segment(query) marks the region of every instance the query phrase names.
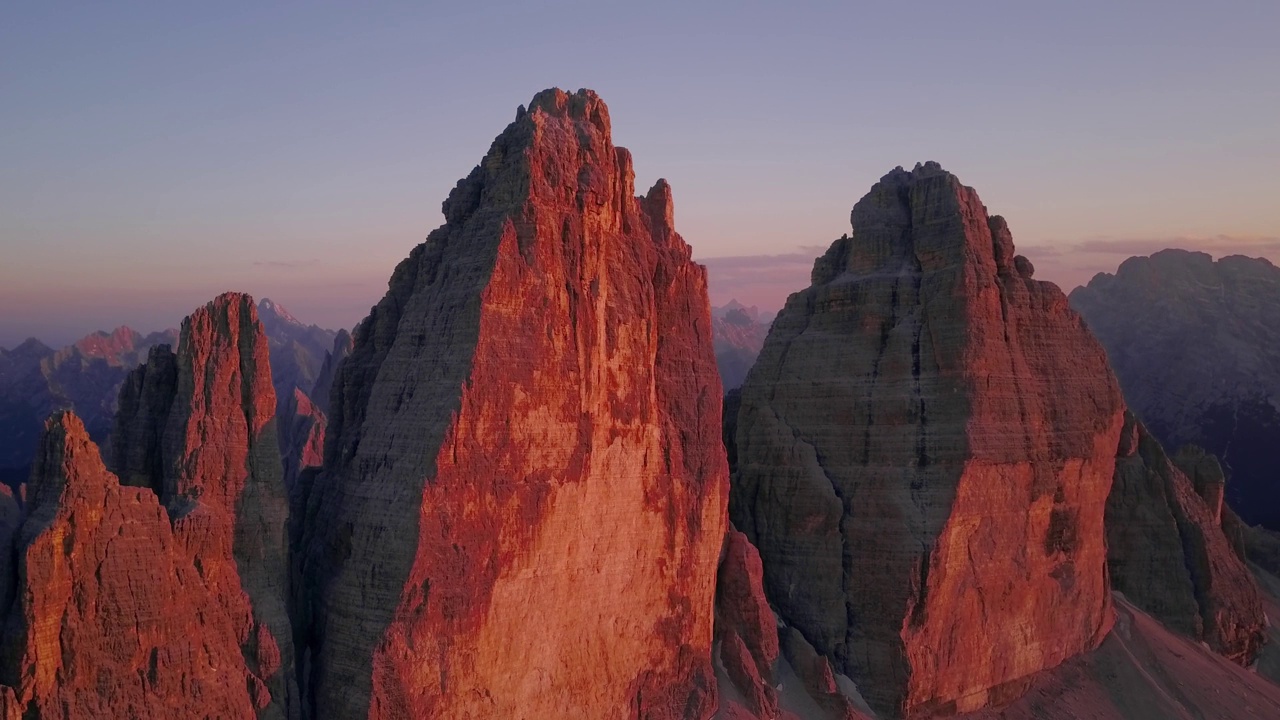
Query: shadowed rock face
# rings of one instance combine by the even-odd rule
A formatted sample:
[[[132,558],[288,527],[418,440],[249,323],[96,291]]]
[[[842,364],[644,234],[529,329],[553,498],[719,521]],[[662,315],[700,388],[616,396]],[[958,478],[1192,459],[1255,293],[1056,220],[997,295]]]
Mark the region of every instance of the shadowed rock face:
[[[5,638],[4,695],[14,692],[10,702],[0,701],[10,717],[72,718],[143,717],[253,717],[258,696],[252,693],[253,677],[245,668],[235,625],[223,613],[223,604],[207,588],[177,530],[171,530],[169,515],[149,489],[123,486],[106,470],[80,419],[67,412],[49,419],[29,488],[28,516],[15,538],[17,591]]]
[[[1215,483],[1207,458],[1187,452],[1180,455],[1200,469],[1200,488],[1168,458],[1156,439],[1129,412],[1117,455],[1114,485],[1108,501],[1106,518],[1108,551],[1113,586],[1131,601],[1173,630],[1208,643],[1212,649],[1245,666],[1256,658],[1266,637],[1266,622],[1258,590],[1247,567],[1236,554],[1221,527],[1221,474]],[[1198,492],[1198,488],[1216,503],[1211,507]]]
[[[291,490],[301,472],[308,468],[319,468],[323,461],[323,450],[327,421],[325,414],[319,410],[308,396],[300,390],[295,389],[289,401],[279,405],[279,433],[283,465],[283,480],[286,490]]]
[[[123,387],[114,437],[122,483],[153,489],[172,519],[175,540],[196,568],[240,640],[242,663],[249,671],[251,690],[262,717],[295,716],[300,710],[296,689],[291,630],[286,611],[286,525],[288,505],[283,484],[275,417],[276,404],[268,359],[267,340],[249,296],[228,292],[184,320],[177,352],[155,348],[146,364],[134,370]]]
[[[715,706],[711,660],[713,596],[718,555],[725,530],[727,470],[720,440],[720,389],[712,349],[705,272],[674,230],[670,188],[661,180],[644,197],[635,197],[630,154],[611,143],[608,109],[592,92],[538,94],[496,140],[480,165],[454,189],[442,207],[447,220],[394,271],[388,293],[356,331],[354,348],[335,377],[323,473],[299,481],[307,514],[296,547],[307,586],[296,620],[311,660],[303,675],[317,717],[601,717],[704,718]]]
[[[1194,443],[1220,459],[1227,475],[1226,500],[1245,522],[1280,530],[1280,474],[1276,470],[1275,449],[1280,442],[1280,270],[1267,260],[1233,255],[1214,261],[1208,254],[1168,249],[1147,257],[1127,258],[1114,274],[1101,273],[1071,293],[1071,302],[1106,348],[1130,408],[1168,449]]]
[[[345,330],[339,330],[336,335],[332,350],[327,352],[313,388],[309,394],[315,406],[327,416],[330,408],[329,402],[333,386],[333,382],[338,366],[351,352],[353,345],[353,337]]]
[[[774,322],[763,351],[742,389],[734,447],[737,456],[730,516],[760,549],[769,598],[783,619],[839,671],[853,677],[872,706],[889,715],[972,709],[1005,696],[1008,685],[1097,644],[1112,620],[1106,575],[1103,518],[1123,416],[1120,394],[1103,352],[1055,285],[1033,280],[1031,263],[1016,256],[1006,222],[988,214],[975,192],[933,163],[887,174],[852,210],[853,236],[840,239],[815,263],[811,287],[793,296]]]

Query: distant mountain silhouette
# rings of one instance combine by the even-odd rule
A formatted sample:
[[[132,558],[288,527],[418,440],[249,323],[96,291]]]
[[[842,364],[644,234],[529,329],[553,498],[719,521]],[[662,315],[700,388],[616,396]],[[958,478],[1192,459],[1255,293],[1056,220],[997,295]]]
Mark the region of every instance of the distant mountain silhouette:
[[[1266,260],[1233,255],[1216,261],[1204,253],[1172,249],[1124,261],[1115,274],[1102,273],[1071,293],[1070,300],[1105,347],[1130,407],[1167,448],[1195,443],[1220,458],[1228,477],[1226,492],[1227,502],[1246,522],[1280,530],[1280,474],[1276,460],[1280,434],[1280,270]]]
[[[764,316],[756,306],[746,307],[734,299],[722,306],[712,308],[712,337],[717,365],[725,392],[741,386],[762,348],[770,326],[771,316]]]

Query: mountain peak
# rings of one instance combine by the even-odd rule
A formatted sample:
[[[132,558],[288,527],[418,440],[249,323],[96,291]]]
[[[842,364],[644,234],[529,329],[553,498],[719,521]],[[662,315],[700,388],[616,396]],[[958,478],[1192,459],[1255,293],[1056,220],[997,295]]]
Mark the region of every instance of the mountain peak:
[[[259,316],[263,316],[264,321],[268,318],[275,318],[287,323],[299,325],[304,324],[291,314],[284,306],[277,303],[268,298],[263,298],[258,304],[257,308]]]

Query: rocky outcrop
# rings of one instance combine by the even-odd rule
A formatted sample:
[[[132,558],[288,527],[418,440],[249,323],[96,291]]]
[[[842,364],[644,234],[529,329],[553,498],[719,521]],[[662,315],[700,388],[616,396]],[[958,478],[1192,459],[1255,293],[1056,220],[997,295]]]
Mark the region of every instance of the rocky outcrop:
[[[123,388],[115,434],[123,483],[153,489],[172,519],[175,542],[186,554],[240,641],[241,665],[247,668],[254,702],[263,717],[286,717],[300,712],[293,666],[292,633],[286,610],[286,525],[288,510],[278,446],[274,397],[266,339],[251,297],[228,292],[185,319],[176,353],[155,349],[148,363],[134,370]]]
[[[1,709],[36,718],[177,717],[252,717],[254,713],[253,677],[245,668],[236,629],[171,525],[169,514],[149,489],[123,486],[106,470],[80,419],[65,412],[49,419],[33,473],[26,520],[16,538],[16,598],[7,624]]]
[[[747,701],[748,710],[757,718],[775,718],[779,712],[778,698],[774,685],[774,666],[779,654],[778,632],[775,617],[764,594],[761,561],[758,553],[744,535],[731,527],[726,535],[717,579],[715,614],[715,638],[719,648],[719,659],[732,683]]]
[[[158,345],[150,349],[147,361],[128,374],[122,385],[118,400],[118,422],[111,436],[111,463],[124,485],[151,487],[158,492],[162,490],[162,480],[166,472],[163,456],[163,449],[169,416],[178,388],[178,369],[176,356],[169,345]]]
[[[1008,686],[1096,645],[1111,625],[1102,522],[1123,418],[1122,400],[1104,354],[1055,285],[1033,280],[1031,263],[1016,254],[1004,219],[989,215],[975,192],[933,163],[886,175],[852,210],[853,236],[840,239],[814,265],[811,287],[792,296],[772,326],[766,345],[742,389],[737,421],[731,519],[759,547],[768,597],[782,619],[839,672],[851,676],[876,711],[889,715],[973,709],[1006,696]]]
[[[1160,443],[1128,412],[1117,456],[1114,484],[1107,505],[1106,521],[1108,553],[1113,585],[1134,604],[1174,630],[1207,643],[1215,651],[1245,666],[1256,658],[1266,637],[1266,620],[1256,584],[1221,528],[1221,483],[1213,480],[1212,470],[1204,458],[1189,450],[1182,458],[1201,472],[1197,484],[1169,460]],[[1217,505],[1209,505],[1198,491],[1208,496]]]
[[[1219,526],[1235,554],[1242,562],[1246,561],[1245,524],[1225,501],[1226,477],[1218,458],[1195,445],[1184,445],[1172,459],[1173,463],[1191,482],[1196,492],[1205,503],[1213,519]]]
[[[309,394],[315,406],[327,416],[330,410],[329,400],[334,378],[339,365],[351,352],[353,348],[353,337],[345,330],[339,330],[334,339],[333,348],[326,354],[314,386]]]
[[[283,405],[279,413],[280,427],[279,437],[283,463],[283,480],[286,490],[291,490],[298,476],[307,468],[318,468],[322,465],[327,418],[304,392],[295,388],[289,401]]]
[[[1280,441],[1280,270],[1266,260],[1233,255],[1214,261],[1208,254],[1166,249],[1150,256],[1125,259],[1114,275],[1102,273],[1071,293],[1071,301],[1105,347],[1129,405],[1167,449],[1194,443],[1220,459],[1227,475],[1226,501],[1245,522],[1280,530],[1280,485],[1275,482],[1275,447]]]
[[[705,272],[674,229],[671,190],[663,180],[636,198],[630,154],[612,145],[608,110],[595,93],[549,90],[538,94],[495,141],[480,165],[452,191],[442,207],[446,221],[395,270],[387,294],[355,332],[355,346],[336,376],[323,471],[310,485],[304,536],[299,540],[309,601],[309,694],[317,717],[586,717],[707,718],[715,707],[711,653],[714,580],[725,524],[727,470],[720,440],[720,390],[712,350]]]
[[[114,429],[122,385],[131,370],[147,358],[150,350],[163,345],[171,348],[177,344],[177,329],[143,335],[123,325],[112,332],[95,332],[56,352],[33,339],[11,350],[0,349],[0,481],[15,487],[25,480],[45,419],[56,410],[74,410],[88,429],[91,439],[111,449],[105,458],[111,470],[121,472],[115,464],[120,442],[108,436]],[[270,348],[274,383],[283,413],[296,388],[310,395],[321,382],[326,390],[326,406],[329,381],[321,379],[327,355],[340,352],[340,341],[335,332],[302,323],[277,304],[265,299],[260,306]]]

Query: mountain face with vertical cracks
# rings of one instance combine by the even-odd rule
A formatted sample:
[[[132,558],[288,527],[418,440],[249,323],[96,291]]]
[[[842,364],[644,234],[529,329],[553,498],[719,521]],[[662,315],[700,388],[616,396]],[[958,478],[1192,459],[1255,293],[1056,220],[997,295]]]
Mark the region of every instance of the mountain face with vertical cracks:
[[[713,602],[718,557],[726,527],[727,468],[720,438],[721,392],[713,355],[705,273],[674,229],[671,188],[662,180],[637,198],[630,153],[612,144],[608,108],[593,92],[541,91],[494,142],[480,165],[456,186],[442,206],[446,222],[395,269],[387,294],[355,332],[354,347],[334,378],[323,472],[299,481],[305,513],[294,547],[303,583],[295,618],[302,650],[304,691],[317,718],[562,717],[707,718],[716,707],[711,659]]]
[[[1033,280],[1031,262],[1016,255],[1006,221],[988,213],[975,192],[933,163],[888,173],[852,210],[853,235],[836,241],[815,264],[810,288],[793,295],[774,322],[763,351],[742,389],[735,433],[736,464],[730,510],[731,521],[760,549],[767,594],[782,619],[835,668],[853,679],[873,709],[890,716],[970,710],[1007,698],[1030,675],[1097,645],[1112,623],[1103,522],[1124,413],[1120,393],[1102,350],[1055,285]]]
[[[1126,413],[1126,423],[1117,455],[1113,489],[1108,499],[1106,518],[1108,555],[1113,586],[1132,602],[1171,629],[1206,643],[1215,651],[1246,667],[1258,656],[1266,636],[1266,619],[1256,583],[1221,527],[1221,473],[1215,477],[1205,457],[1186,452],[1179,454],[1196,475],[1189,477],[1165,453],[1159,443],[1131,413]]]
[[[1101,273],[1071,293],[1070,304],[1082,314],[1106,349],[1129,406],[1166,448],[1176,448],[1191,442],[1219,458],[1227,475],[1226,501],[1245,522],[1280,531],[1280,492],[1274,450],[1280,442],[1280,269],[1265,259],[1231,255],[1214,261],[1209,254],[1172,249],[1125,260],[1114,274]]]
[[[234,625],[222,612],[214,593],[192,562],[166,512],[151,489],[123,486],[105,467],[80,418],[68,412],[55,414],[47,423],[28,491],[26,519],[11,539],[16,568],[4,567],[14,584],[3,647],[4,695],[12,691],[11,717],[70,718],[107,717],[253,717],[255,706]]]
[[[291,629],[286,607],[287,564],[286,529],[288,511],[277,439],[276,408],[266,337],[250,296],[227,292],[184,320],[176,353],[163,346],[152,350],[147,363],[133,370],[122,387],[113,445],[122,484],[151,488],[172,519],[174,539],[213,596],[218,611],[231,625],[238,640],[249,689],[260,717],[295,717],[300,711],[296,688]]]

